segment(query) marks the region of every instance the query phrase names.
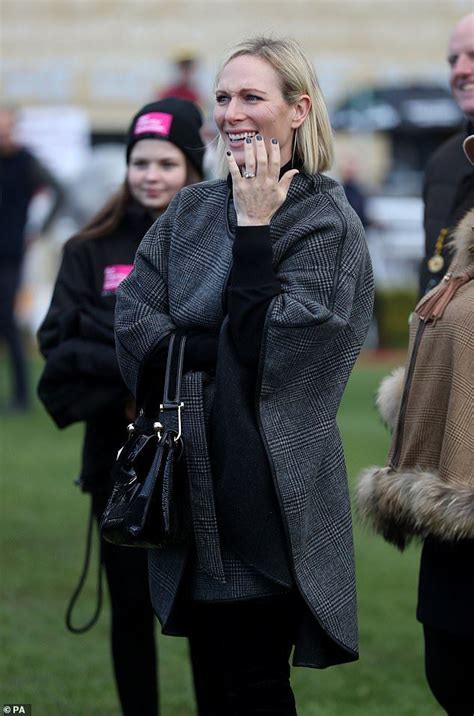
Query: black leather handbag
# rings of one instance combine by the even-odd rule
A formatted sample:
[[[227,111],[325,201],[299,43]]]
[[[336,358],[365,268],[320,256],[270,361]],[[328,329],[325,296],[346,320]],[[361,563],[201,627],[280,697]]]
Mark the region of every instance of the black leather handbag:
[[[184,445],[181,427],[181,415],[184,405],[180,398],[184,352],[186,336],[173,334],[170,340],[167,359],[163,400],[154,416],[149,418],[142,409],[135,422],[128,426],[129,438],[119,453],[113,472],[114,487],[104,512],[100,527],[102,536],[108,541],[122,546],[159,547],[186,541],[191,533],[191,524],[188,481],[185,466]]]

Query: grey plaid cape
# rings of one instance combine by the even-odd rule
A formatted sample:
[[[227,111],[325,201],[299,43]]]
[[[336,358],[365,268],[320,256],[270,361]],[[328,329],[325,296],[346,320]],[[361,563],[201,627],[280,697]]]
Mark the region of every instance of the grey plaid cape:
[[[348,378],[366,335],[374,303],[371,265],[360,221],[349,205],[340,184],[321,174],[310,176],[302,172],[293,178],[286,201],[270,222],[274,269],[283,289],[270,306],[264,328],[258,376],[258,421],[270,463],[291,553],[293,576],[308,613],[302,614],[292,663],[299,665],[321,667],[357,659],[357,621],[351,515],[344,456],[335,416]],[[139,247],[133,270],[119,288],[116,313],[116,340],[120,367],[126,383],[135,394],[142,366],[160,338],[176,328],[219,331],[224,319],[224,295],[232,261],[232,237],[237,221],[227,182],[218,180],[186,187],[175,198],[166,212],[151,228]],[[161,580],[161,602],[156,609],[165,632],[186,633],[172,613],[185,559],[179,549],[168,549],[155,556],[151,576]],[[201,500],[206,519],[193,504],[197,542],[202,539],[201,552],[209,546],[206,563],[217,579],[222,578],[222,564],[215,544],[216,522],[209,490],[193,489],[191,498]],[[191,447],[188,462],[191,483],[209,468],[206,454]],[[184,381],[185,401],[194,408],[202,399],[197,396],[203,374],[189,373]],[[194,415],[187,415],[187,429],[203,442]]]

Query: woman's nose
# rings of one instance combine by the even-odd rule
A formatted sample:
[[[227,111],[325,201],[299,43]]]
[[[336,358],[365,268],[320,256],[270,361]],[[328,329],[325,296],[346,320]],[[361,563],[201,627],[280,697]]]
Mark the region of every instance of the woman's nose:
[[[147,169],[146,174],[146,179],[150,181],[154,181],[158,179],[160,174],[160,168],[154,165],[150,165]]]
[[[242,109],[242,105],[238,97],[232,97],[227,105],[225,119],[230,123],[240,120],[244,114]]]

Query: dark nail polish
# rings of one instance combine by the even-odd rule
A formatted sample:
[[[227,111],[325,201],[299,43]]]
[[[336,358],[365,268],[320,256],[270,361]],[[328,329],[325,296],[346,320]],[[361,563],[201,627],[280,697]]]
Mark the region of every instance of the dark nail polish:
[[[226,153],[227,156],[231,156],[231,151],[229,150],[227,150]]]
[[[245,140],[247,144],[250,144],[252,141],[253,140],[249,137],[245,137],[247,138]]]
[[[261,134],[257,134],[256,137],[256,139],[260,141],[262,140],[262,136]]]
[[[272,141],[271,139],[272,144],[278,144],[278,140],[276,138],[272,138]]]

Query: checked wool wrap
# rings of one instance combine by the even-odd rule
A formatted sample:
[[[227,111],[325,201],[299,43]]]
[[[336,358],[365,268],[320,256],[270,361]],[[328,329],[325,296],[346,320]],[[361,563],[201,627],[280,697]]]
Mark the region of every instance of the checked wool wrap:
[[[262,342],[258,380],[258,419],[262,438],[266,446],[290,551],[294,579],[311,619],[325,638],[307,641],[312,628],[302,628],[295,646],[294,663],[320,667],[357,659],[357,628],[352,526],[345,463],[336,417],[344,388],[368,330],[373,304],[372,270],[362,227],[338,183],[323,175],[309,176],[302,172],[292,179],[287,199],[270,224],[274,269],[282,288],[268,309]],[[177,195],[164,215],[154,224],[140,245],[133,270],[120,286],[116,317],[117,350],[123,378],[135,394],[142,366],[160,339],[175,328],[219,331],[225,316],[225,290],[232,262],[232,240],[237,220],[227,182],[218,180],[187,187]],[[165,627],[183,568],[177,551],[156,557],[169,596],[157,614]]]

